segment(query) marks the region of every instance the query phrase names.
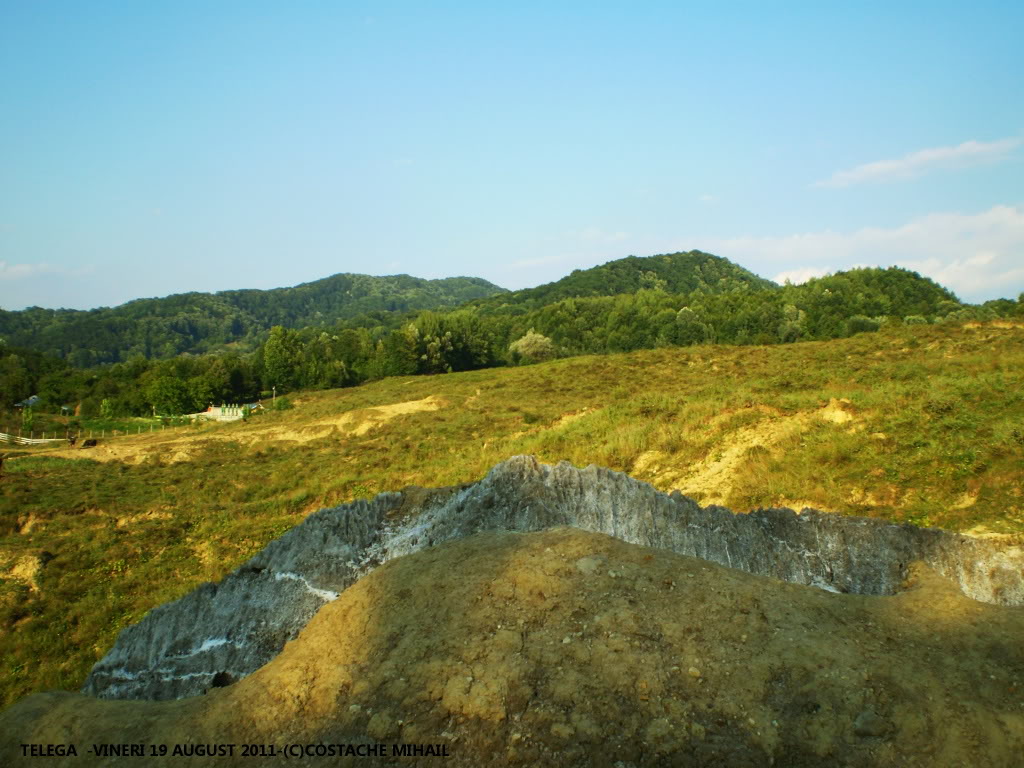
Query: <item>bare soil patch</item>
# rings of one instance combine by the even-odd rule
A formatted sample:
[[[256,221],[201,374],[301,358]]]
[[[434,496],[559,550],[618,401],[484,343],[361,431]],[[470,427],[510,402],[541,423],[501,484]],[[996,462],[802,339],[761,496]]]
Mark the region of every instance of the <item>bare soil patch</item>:
[[[100,461],[117,461],[136,464],[155,456],[168,463],[191,462],[197,449],[206,441],[229,441],[248,446],[271,441],[286,441],[294,443],[306,443],[334,435],[349,436],[364,436],[397,417],[420,412],[435,411],[445,406],[445,401],[433,395],[422,399],[348,411],[338,415],[292,426],[282,426],[261,422],[258,417],[245,424],[237,423],[212,431],[191,431],[189,427],[133,436],[122,436],[100,440],[95,447],[87,449],[64,449],[47,451],[44,455],[62,458],[88,458]]]
[[[648,451],[640,454],[631,471],[638,476],[652,477],[658,487],[677,488],[684,494],[698,496],[703,503],[725,505],[734,488],[737,476],[742,473],[752,451],[771,448],[779,443],[811,428],[816,420],[856,429],[858,418],[848,400],[833,398],[824,406],[815,410],[785,415],[775,409],[759,405],[719,415],[707,427],[711,430],[721,429],[728,419],[745,412],[762,414],[762,418],[749,426],[725,432],[720,439],[720,447],[692,466],[680,466],[670,453],[659,451]]]

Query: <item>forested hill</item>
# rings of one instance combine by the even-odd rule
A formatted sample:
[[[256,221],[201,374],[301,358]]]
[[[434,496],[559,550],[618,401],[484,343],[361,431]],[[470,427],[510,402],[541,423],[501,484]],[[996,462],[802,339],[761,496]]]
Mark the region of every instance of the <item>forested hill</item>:
[[[694,250],[689,252],[656,255],[647,257],[630,256],[585,270],[576,270],[560,280],[532,288],[497,295],[472,303],[486,311],[508,311],[515,306],[522,311],[534,309],[566,299],[632,294],[645,289],[662,291],[673,294],[718,294],[777,288],[776,284],[757,275],[724,258]]]
[[[563,298],[532,309],[527,303],[470,305],[405,313],[374,312],[335,322],[296,328],[274,326],[252,355],[236,348],[226,354],[182,355],[162,360],[137,358],[110,366],[75,370],[67,361],[0,343],[0,413],[33,394],[41,397],[37,410],[56,414],[62,405],[80,404],[82,417],[190,413],[219,402],[251,402],[273,387],[278,392],[348,386],[392,375],[433,374],[539,361],[555,357],[701,344],[762,345],[830,339],[909,325],[1024,318],[1024,298],[991,300],[980,306],[964,305],[944,287],[909,270],[894,267],[857,269],[790,285],[759,288],[710,282],[688,292],[671,292],[656,283],[631,293]],[[251,311],[267,319],[268,312],[257,307]],[[294,322],[303,315],[298,311],[288,319]]]
[[[366,313],[397,313],[457,306],[471,300],[507,292],[481,278],[459,277],[431,280],[402,275],[380,277],[345,273],[292,287],[267,290],[232,290],[215,293],[190,293],[132,301],[117,307],[81,310],[31,308],[21,311],[0,311],[0,335],[9,345],[34,349],[53,357],[64,358],[77,367],[127,360],[132,357],[167,358],[186,352],[199,354],[239,342],[253,349],[273,325],[294,328],[330,325]]]

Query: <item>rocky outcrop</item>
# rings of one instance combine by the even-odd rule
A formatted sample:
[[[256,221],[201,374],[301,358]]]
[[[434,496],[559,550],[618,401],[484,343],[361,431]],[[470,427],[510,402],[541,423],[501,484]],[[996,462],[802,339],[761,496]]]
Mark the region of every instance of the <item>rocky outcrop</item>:
[[[881,595],[896,593],[911,563],[919,560],[960,586],[964,594],[979,601],[1007,605],[1024,605],[1024,548],[1018,540],[972,538],[947,532],[804,510],[768,509],[744,515],[716,506],[703,507],[676,492],[668,495],[623,474],[592,466],[580,470],[566,463],[551,467],[523,455],[496,465],[482,481],[456,489],[412,489],[317,512],[217,584],[206,584],[180,600],[155,609],[139,623],[122,631],[113,649],[92,670],[83,691],[104,698],[169,699],[190,696],[243,678],[275,657],[321,607],[382,562],[451,540],[490,530],[538,531],[563,525],[609,535],[624,541],[693,556],[737,569],[836,592]]]

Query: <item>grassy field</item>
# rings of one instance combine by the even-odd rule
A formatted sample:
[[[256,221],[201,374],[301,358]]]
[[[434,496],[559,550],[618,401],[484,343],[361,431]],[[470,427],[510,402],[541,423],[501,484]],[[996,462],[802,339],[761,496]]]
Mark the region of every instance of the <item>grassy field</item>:
[[[667,491],[676,487],[706,503],[721,503],[743,512],[761,506],[803,506],[977,533],[1024,533],[1024,327],[1004,323],[905,327],[836,341],[765,347],[696,347],[566,359],[535,366],[387,380],[352,389],[294,394],[294,409],[270,412],[241,422],[115,437],[85,450],[9,451],[0,486],[0,691],[3,707],[30,691],[79,687],[92,664],[109,649],[118,631],[153,607],[223,575],[316,509],[408,485],[439,486],[475,481],[499,460],[529,452],[548,462],[594,463],[627,472]]]

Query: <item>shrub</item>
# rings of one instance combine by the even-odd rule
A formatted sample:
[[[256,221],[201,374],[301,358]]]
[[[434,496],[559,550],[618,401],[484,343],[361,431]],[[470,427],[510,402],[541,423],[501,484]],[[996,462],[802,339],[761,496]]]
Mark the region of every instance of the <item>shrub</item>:
[[[527,363],[540,362],[554,358],[556,353],[554,344],[551,339],[536,332],[531,328],[524,336],[510,344],[509,349],[513,356]]]
[[[848,335],[852,335],[864,332],[873,332],[878,331],[880,324],[878,321],[863,315],[854,315],[847,320],[847,331]]]

